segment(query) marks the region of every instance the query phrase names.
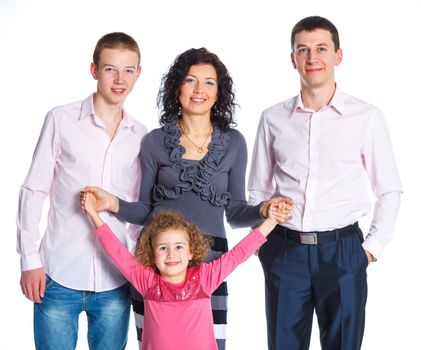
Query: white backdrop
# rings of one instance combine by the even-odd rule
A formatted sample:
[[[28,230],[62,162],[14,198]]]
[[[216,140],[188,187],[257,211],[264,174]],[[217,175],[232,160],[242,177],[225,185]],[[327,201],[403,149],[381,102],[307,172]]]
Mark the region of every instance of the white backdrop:
[[[192,47],[206,47],[218,54],[233,76],[240,108],[237,112],[238,129],[246,136],[250,155],[260,113],[264,108],[298,93],[299,80],[290,63],[289,37],[292,26],[303,17],[316,14],[329,18],[339,29],[345,59],[337,70],[337,82],[342,90],[379,106],[384,112],[388,122],[405,191],[394,238],[378,262],[368,267],[369,293],[364,350],[421,349],[419,317],[421,313],[420,262],[421,234],[418,222],[421,192],[419,183],[420,121],[420,61],[421,53],[419,19],[421,7],[418,0],[382,1],[350,1],[308,0],[284,2],[277,0],[241,1],[215,0],[204,2],[185,0],[174,1],[42,0],[2,0],[0,6],[0,66],[2,70],[0,87],[2,131],[1,136],[1,194],[2,242],[0,246],[1,278],[0,349],[32,349],[32,304],[21,295],[19,284],[19,259],[15,249],[16,232],[15,221],[19,188],[26,174],[45,114],[53,106],[82,99],[96,89],[89,72],[92,52],[98,38],[107,32],[124,30],[138,40],[142,53],[142,74],[126,105],[131,113],[150,129],[158,126],[155,99],[161,77],[177,54]],[[228,344],[230,350],[266,349],[263,278],[258,259],[253,257],[229,277],[230,290]],[[228,235],[231,246],[246,234],[247,230],[229,230]],[[78,349],[86,349],[86,321],[83,315]],[[127,349],[136,349],[134,327],[131,327]],[[315,322],[311,349],[320,349]]]

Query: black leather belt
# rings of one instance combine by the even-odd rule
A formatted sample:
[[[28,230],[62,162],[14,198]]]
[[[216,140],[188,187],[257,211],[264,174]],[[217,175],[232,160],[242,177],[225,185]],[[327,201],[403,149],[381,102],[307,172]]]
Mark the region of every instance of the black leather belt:
[[[310,232],[302,232],[290,229],[277,225],[273,231],[275,233],[282,236],[285,239],[291,240],[298,243],[303,244],[316,244],[335,240],[350,236],[354,234],[358,228],[358,222],[354,223],[354,224],[338,229],[326,231]]]

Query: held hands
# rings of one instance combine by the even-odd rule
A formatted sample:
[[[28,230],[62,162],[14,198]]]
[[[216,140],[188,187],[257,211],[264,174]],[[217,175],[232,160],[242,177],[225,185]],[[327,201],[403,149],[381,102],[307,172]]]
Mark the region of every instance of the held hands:
[[[288,203],[282,200],[278,200],[280,201],[275,201],[268,207],[267,211],[268,217],[262,222],[258,228],[263,235],[266,236],[274,229],[277,223],[281,222],[285,222],[288,218],[288,216],[292,206]]]
[[[270,215],[269,211],[273,204],[275,209],[272,214],[273,214],[274,218],[277,222],[279,224],[283,223],[290,219],[290,212],[292,208],[294,203],[291,199],[284,197],[278,197],[262,202],[260,207],[260,211],[264,218],[268,218]]]
[[[97,208],[98,206],[96,197],[90,192],[86,192],[82,191],[80,193],[80,203],[82,211],[83,211],[88,214],[95,227],[97,228],[103,224],[104,223],[102,219],[100,217],[97,212]]]
[[[102,211],[109,211],[113,213],[117,213],[119,209],[119,203],[118,198],[114,195],[98,187],[94,186],[88,186],[80,191],[80,194],[90,192],[94,196],[96,200],[95,209],[97,212]]]

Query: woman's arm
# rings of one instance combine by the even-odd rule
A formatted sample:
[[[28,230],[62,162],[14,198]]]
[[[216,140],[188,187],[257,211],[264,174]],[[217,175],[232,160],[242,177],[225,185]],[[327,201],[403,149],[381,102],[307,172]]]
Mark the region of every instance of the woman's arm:
[[[121,219],[130,223],[140,225],[144,224],[152,209],[153,197],[153,189],[157,182],[157,177],[159,168],[158,153],[160,148],[157,146],[153,136],[153,131],[143,138],[140,152],[141,174],[141,181],[139,197],[139,201],[135,202],[128,202],[118,198],[118,211],[116,212],[116,216]]]
[[[119,198],[115,195],[108,192],[98,187],[92,186],[85,187],[81,192],[91,192],[96,198],[95,211],[108,211],[114,214],[123,221],[138,225],[143,225],[150,213],[152,208],[152,192],[156,182],[158,167],[158,162],[153,151],[156,147],[153,139],[149,133],[143,139],[140,153],[141,173],[141,182],[138,202],[128,202]]]

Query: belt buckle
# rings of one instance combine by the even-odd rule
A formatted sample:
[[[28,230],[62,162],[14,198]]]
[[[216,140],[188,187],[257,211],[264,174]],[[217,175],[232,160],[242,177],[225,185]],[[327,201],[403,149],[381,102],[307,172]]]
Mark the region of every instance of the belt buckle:
[[[302,244],[317,245],[318,241],[317,240],[317,233],[312,233],[310,234],[305,234],[307,235],[301,234],[300,235],[300,243]]]

